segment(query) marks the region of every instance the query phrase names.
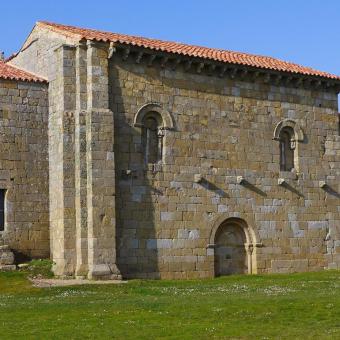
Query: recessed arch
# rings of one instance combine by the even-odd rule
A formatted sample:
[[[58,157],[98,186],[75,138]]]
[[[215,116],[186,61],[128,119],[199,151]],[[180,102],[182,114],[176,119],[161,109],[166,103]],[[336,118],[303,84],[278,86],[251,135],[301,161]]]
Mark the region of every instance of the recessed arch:
[[[229,221],[237,223],[240,227],[244,229],[247,239],[247,243],[252,244],[256,247],[258,245],[259,235],[257,235],[257,232],[250,226],[253,224],[253,220],[250,220],[247,216],[236,214],[240,216],[236,216],[225,214],[223,214],[216,218],[216,219],[213,223],[212,228],[210,233],[209,244],[214,245],[215,235],[218,229],[221,225],[227,221]]]
[[[245,220],[239,217],[230,216],[228,217],[222,215],[215,220],[210,236],[210,243],[208,247],[213,249],[214,257],[214,270],[215,276],[236,273],[244,273],[251,274],[257,272],[256,261],[256,249],[259,245],[257,242],[257,236],[253,228],[250,227]]]
[[[137,112],[134,118],[134,126],[137,127],[143,127],[144,125],[143,123],[145,115],[149,114],[152,112],[158,113],[162,119],[162,127],[165,129],[170,130],[174,129],[174,122],[172,117],[170,113],[161,106],[160,104],[156,103],[148,103],[144,105],[137,111]]]

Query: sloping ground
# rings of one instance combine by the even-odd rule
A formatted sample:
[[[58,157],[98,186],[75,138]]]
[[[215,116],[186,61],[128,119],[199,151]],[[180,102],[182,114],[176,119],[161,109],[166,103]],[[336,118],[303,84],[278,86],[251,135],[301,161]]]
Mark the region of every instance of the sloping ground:
[[[60,339],[67,337],[74,339],[156,339],[164,338],[179,339],[227,339],[336,339],[340,338],[340,272],[331,271],[327,272],[287,275],[249,276],[235,276],[209,280],[183,281],[130,281],[126,284],[118,285],[94,285],[48,288],[34,288],[26,278],[27,272],[0,273],[0,319],[1,339],[45,339],[49,338]]]

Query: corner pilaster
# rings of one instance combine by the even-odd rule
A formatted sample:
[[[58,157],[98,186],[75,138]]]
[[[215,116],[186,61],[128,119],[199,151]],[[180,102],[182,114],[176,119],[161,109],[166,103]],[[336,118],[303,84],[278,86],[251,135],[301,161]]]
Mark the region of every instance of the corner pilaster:
[[[116,227],[115,204],[115,171],[114,148],[114,123],[113,114],[109,107],[108,52],[106,48],[89,41],[87,44],[87,98],[86,131],[87,195],[87,210],[88,214],[87,218],[88,234],[88,265],[89,269],[88,278],[105,279],[116,279],[120,278],[120,274],[116,264]]]
[[[87,217],[87,175],[86,152],[86,120],[87,98],[87,67],[86,56],[87,58],[86,44],[79,43],[76,49],[75,63],[76,67],[76,100],[75,123],[75,204],[76,214],[75,218],[76,222],[76,268],[75,275],[78,277],[86,277],[88,273],[88,240]]]
[[[50,186],[49,190],[50,196],[50,225],[51,253],[54,264],[53,271],[58,276],[66,276],[73,275],[75,266],[75,211],[74,168],[74,121],[75,99],[75,67],[74,63],[75,49],[71,46],[63,45],[56,49],[56,69],[55,78],[51,80],[49,90],[50,111],[49,122],[49,168]]]

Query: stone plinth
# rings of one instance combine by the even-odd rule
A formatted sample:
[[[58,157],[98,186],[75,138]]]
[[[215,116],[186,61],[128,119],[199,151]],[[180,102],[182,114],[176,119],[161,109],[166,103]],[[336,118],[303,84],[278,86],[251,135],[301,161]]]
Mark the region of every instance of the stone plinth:
[[[9,247],[10,246],[4,245],[2,246],[0,246],[0,270],[14,270],[16,269],[16,265],[14,263],[15,258],[13,253]]]

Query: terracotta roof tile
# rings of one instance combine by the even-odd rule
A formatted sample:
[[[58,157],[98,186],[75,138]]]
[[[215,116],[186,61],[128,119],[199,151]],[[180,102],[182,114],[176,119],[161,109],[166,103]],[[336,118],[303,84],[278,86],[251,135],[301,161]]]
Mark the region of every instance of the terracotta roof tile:
[[[27,72],[11,65],[2,61],[0,61],[0,79],[15,80],[19,81],[40,82],[46,82],[46,80],[42,78]]]
[[[282,72],[287,72],[312,76],[317,76],[331,79],[340,80],[340,77],[329,73],[316,70],[293,63],[287,62],[270,57],[255,55],[218,49],[189,45],[181,43],[163,41],[159,40],[121,34],[106,32],[90,29],[84,29],[76,27],[46,22],[38,22],[37,25],[46,27],[51,30],[72,38],[80,40],[84,39],[89,40],[107,42],[112,42],[142,47],[149,49],[188,56],[195,57],[233,64],[249,66],[257,68],[266,69]]]

